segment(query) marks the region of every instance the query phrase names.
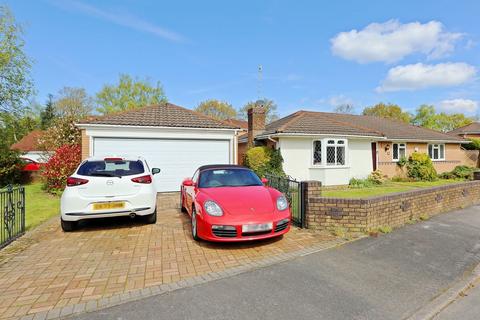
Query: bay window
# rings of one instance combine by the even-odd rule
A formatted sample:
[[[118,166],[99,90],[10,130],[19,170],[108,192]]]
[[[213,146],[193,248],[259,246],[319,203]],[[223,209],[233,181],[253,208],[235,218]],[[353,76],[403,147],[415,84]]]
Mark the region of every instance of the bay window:
[[[313,157],[312,161],[313,165],[320,166],[346,166],[347,149],[346,151],[347,141],[343,139],[330,139],[317,140],[313,141]]]
[[[433,160],[445,160],[445,145],[443,144],[429,144],[428,147],[428,151],[429,157]]]

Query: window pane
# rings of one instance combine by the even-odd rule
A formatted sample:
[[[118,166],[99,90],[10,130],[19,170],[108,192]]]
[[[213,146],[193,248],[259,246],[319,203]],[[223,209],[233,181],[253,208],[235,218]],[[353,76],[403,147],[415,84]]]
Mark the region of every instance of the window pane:
[[[399,148],[399,159],[406,156],[406,150],[404,146],[403,148]]]
[[[439,157],[439,152],[438,148],[434,148],[433,151],[433,159],[437,160]]]
[[[393,144],[393,158],[394,160],[398,160],[398,144]]]
[[[321,145],[321,141],[314,141],[314,149],[313,160],[313,164],[321,164],[322,160],[322,154]]]
[[[341,146],[337,146],[337,165],[345,165],[345,147]]]
[[[338,139],[337,144],[342,144],[343,146],[344,142],[343,140],[339,140]]]
[[[333,140],[328,140],[327,144],[333,144],[336,142]]]
[[[327,151],[326,149],[327,155],[327,164],[330,165],[334,165],[336,164],[335,147],[329,146],[327,146]]]
[[[428,153],[430,158],[433,158],[433,153],[432,151],[433,147],[432,145],[428,145]]]
[[[445,158],[445,154],[444,145],[440,145],[440,158],[443,159]]]

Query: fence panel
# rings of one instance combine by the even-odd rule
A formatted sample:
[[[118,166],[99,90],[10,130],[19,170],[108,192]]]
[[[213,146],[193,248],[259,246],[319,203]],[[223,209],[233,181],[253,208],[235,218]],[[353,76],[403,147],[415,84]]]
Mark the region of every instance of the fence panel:
[[[290,209],[292,214],[292,220],[293,224],[304,229],[305,225],[304,205],[303,188],[303,184],[290,177],[283,177],[271,175],[266,175],[266,177],[269,181],[269,186],[273,187],[283,193],[286,197],[290,205]]]
[[[4,247],[21,235],[25,232],[25,188],[22,186],[16,187],[8,186],[5,188],[0,190],[0,204],[1,208],[0,223],[0,248]]]

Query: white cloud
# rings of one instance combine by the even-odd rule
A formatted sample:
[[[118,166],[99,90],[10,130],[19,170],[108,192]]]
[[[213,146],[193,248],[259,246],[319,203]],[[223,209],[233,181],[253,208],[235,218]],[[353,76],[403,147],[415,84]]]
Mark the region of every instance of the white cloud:
[[[456,86],[472,80],[476,74],[477,71],[475,67],[465,63],[442,63],[434,65],[429,65],[418,63],[407,65],[394,67],[389,70],[386,79],[382,82],[381,86],[376,89],[379,92],[410,90],[416,90],[431,87],[441,87]]]
[[[67,1],[51,1],[52,4],[58,7],[69,10],[80,12],[89,16],[97,18],[138,31],[149,33],[164,39],[174,42],[185,42],[186,40],[182,35],[166,29],[144,20],[128,13],[115,13],[103,10],[97,7],[78,1],[71,0]]]
[[[341,105],[353,105],[354,103],[354,102],[351,98],[345,97],[347,96],[340,94],[342,95],[338,95],[330,97],[327,101],[328,104],[334,107],[337,107]]]
[[[439,107],[443,110],[447,112],[464,113],[473,113],[477,111],[478,107],[478,102],[473,100],[467,99],[451,99],[449,100],[444,100],[439,103]]]
[[[341,32],[331,39],[331,47],[333,54],[348,60],[356,61],[360,63],[377,62],[379,61],[391,63],[400,60],[406,56],[415,53],[421,53],[432,59],[441,57],[447,55],[454,50],[455,42],[461,38],[463,34],[457,33],[451,33],[444,31],[444,25],[437,21],[431,21],[423,24],[419,22],[414,22],[405,24],[401,24],[398,20],[390,20],[384,23],[371,23],[363,29],[359,31],[355,29],[347,32]]]

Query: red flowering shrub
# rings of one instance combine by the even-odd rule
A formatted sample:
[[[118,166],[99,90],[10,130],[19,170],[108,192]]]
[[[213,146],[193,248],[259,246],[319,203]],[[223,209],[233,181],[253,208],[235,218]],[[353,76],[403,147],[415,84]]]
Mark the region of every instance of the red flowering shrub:
[[[64,145],[55,150],[53,155],[45,165],[42,171],[42,177],[44,182],[44,186],[47,191],[53,193],[64,189],[66,184],[66,180],[75,170],[81,161],[81,150],[80,146],[75,144],[76,145]]]

